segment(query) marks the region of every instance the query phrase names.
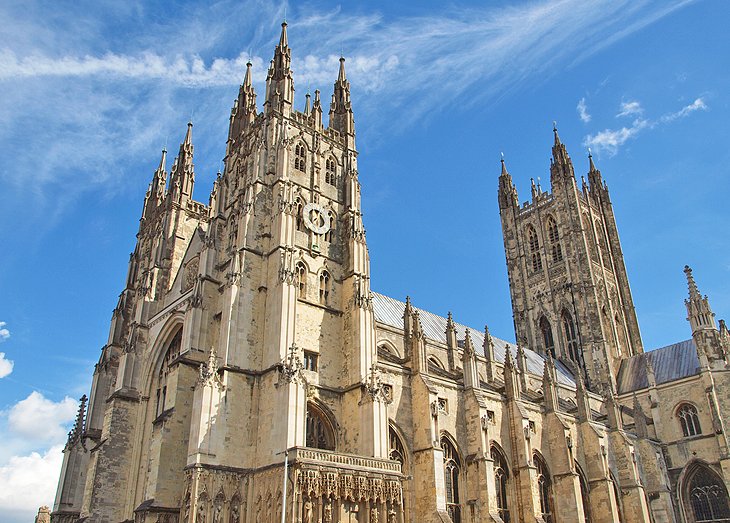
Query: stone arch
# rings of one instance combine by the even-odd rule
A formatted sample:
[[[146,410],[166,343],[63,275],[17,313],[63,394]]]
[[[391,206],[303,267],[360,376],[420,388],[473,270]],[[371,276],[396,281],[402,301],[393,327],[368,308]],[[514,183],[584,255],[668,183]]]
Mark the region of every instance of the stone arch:
[[[169,318],[152,344],[152,348],[145,371],[142,389],[151,395],[153,386],[156,379],[162,366],[171,341],[179,332],[181,338],[184,331],[184,314],[181,312],[176,312]]]
[[[490,445],[490,454],[493,464],[495,487],[495,496],[498,514],[502,520],[506,522],[511,521],[510,512],[511,499],[512,499],[509,464],[505,452],[496,441],[492,441]]]
[[[337,424],[334,416],[328,408],[323,404],[315,399],[311,399],[307,403],[305,422],[305,444],[307,447],[333,451],[337,448],[336,433]]]
[[[446,496],[446,509],[453,523],[461,523],[461,501],[462,465],[463,461],[458,450],[455,440],[448,432],[442,431],[440,438],[440,444],[442,449],[444,462],[443,464],[445,492]]]
[[[534,451],[533,456],[533,461],[536,468],[537,489],[538,493],[538,506],[545,522],[550,523],[553,521],[554,507],[552,487],[552,478],[546,461],[539,451]]]
[[[436,367],[440,369],[445,370],[446,368],[439,358],[434,355],[429,355],[427,359],[429,363],[433,364]]]
[[[409,453],[405,438],[402,431],[398,426],[394,420],[390,419],[388,424],[389,428],[389,459],[401,462],[401,468],[404,473],[409,469]]]
[[[576,460],[575,463],[575,468],[579,478],[580,489],[584,518],[585,523],[592,523],[590,499],[590,486],[587,477],[582,468]]]
[[[722,477],[708,464],[701,460],[693,460],[684,468],[679,478],[679,486],[680,504],[687,523],[710,523],[730,520],[730,499]]]
[[[376,342],[376,347],[385,351],[398,358],[401,358],[400,353],[393,343],[386,339],[383,339]]]
[[[683,437],[690,437],[702,434],[702,431],[699,418],[699,411],[696,405],[692,402],[683,400],[674,407],[674,416],[678,421]]]

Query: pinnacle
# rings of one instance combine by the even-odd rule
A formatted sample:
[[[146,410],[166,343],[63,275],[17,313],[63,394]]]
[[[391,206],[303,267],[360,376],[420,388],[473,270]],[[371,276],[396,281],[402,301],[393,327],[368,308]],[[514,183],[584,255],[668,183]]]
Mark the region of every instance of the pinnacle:
[[[345,65],[345,58],[341,56],[339,60],[340,63],[339,70],[338,78],[338,82],[343,82],[346,80]]]
[[[597,172],[593,159],[591,150],[589,147],[588,151],[589,165],[589,172]]]
[[[252,84],[252,73],[251,75],[252,64],[250,60],[249,60],[246,65],[246,71],[243,83],[244,87],[250,87]]]
[[[557,128],[556,121],[553,121],[553,128],[555,143],[555,145],[560,145],[561,143],[560,138],[558,134],[558,130]]]
[[[279,47],[283,49],[283,48],[288,47],[287,25],[286,21],[283,21],[281,25],[282,29],[279,43]]]
[[[688,265],[685,265],[684,272],[687,278],[688,283],[688,287],[690,299],[700,298],[700,294],[697,286],[693,277],[692,270]]]
[[[184,140],[184,144],[191,144],[192,142],[192,129],[193,125],[192,121],[189,121],[187,125],[187,130],[186,135]]]
[[[505,154],[501,153],[501,175],[505,176],[509,174],[508,173],[505,162],[504,155]]]

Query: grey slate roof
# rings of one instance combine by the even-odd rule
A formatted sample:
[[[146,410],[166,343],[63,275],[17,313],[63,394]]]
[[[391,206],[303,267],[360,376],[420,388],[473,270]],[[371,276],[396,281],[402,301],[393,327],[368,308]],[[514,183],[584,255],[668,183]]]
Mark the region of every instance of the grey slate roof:
[[[618,384],[619,394],[643,389],[648,387],[648,380],[646,366],[647,359],[652,363],[657,384],[665,383],[698,374],[700,365],[694,340],[690,339],[637,355],[622,361],[618,375]]]
[[[405,307],[405,303],[378,293],[373,293],[373,300],[374,312],[376,321],[402,330]],[[414,306],[414,310],[418,310],[425,337],[440,343],[446,343],[446,318],[439,316]],[[528,373],[539,376],[543,375],[544,359],[540,354],[525,347]],[[509,344],[514,361],[517,355],[517,345],[492,336],[494,347],[495,360],[503,364],[505,360],[506,348]],[[559,383],[575,388],[575,383],[571,372],[560,362],[556,361]],[[468,328],[472,343],[479,354],[484,342],[483,329]],[[465,339],[466,326],[455,322],[458,343],[461,347]]]

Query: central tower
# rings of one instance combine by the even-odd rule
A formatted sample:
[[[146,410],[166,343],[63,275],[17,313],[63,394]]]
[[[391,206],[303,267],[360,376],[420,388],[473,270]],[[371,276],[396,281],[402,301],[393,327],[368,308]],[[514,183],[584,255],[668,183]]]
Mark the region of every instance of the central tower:
[[[590,383],[600,389],[610,388],[615,391],[615,377],[621,360],[643,351],[642,344],[608,188],[589,153],[588,183],[582,176],[581,189],[577,184],[571,159],[555,128],[550,170],[551,192],[546,192],[532,180],[532,200],[520,205],[517,192],[503,160],[498,194],[515,328],[518,344],[546,352],[560,359],[575,371],[585,372]]]

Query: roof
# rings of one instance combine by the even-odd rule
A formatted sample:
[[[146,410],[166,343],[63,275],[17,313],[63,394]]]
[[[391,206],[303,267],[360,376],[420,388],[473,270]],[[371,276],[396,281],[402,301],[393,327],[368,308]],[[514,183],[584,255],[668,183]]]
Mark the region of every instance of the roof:
[[[402,330],[405,307],[405,303],[381,294],[373,292],[373,298],[374,312],[376,321]],[[419,314],[425,337],[434,341],[446,344],[446,331],[447,319],[419,308],[413,307]],[[484,346],[484,334],[482,329],[474,329],[455,322],[457,341],[461,347],[468,327],[472,343],[476,348]],[[525,352],[527,360],[527,372],[538,376],[542,375],[545,362],[543,356],[525,347]],[[506,348],[509,345],[514,361],[517,356],[517,345],[492,336],[495,359],[502,364],[505,360]],[[558,381],[562,384],[574,387],[575,383],[571,373],[562,363],[556,360],[555,362],[558,373]]]
[[[690,339],[633,356],[622,361],[619,370],[617,382],[620,394],[646,388],[649,386],[646,367],[647,360],[652,364],[657,384],[673,381],[698,374],[700,365],[694,340]]]

